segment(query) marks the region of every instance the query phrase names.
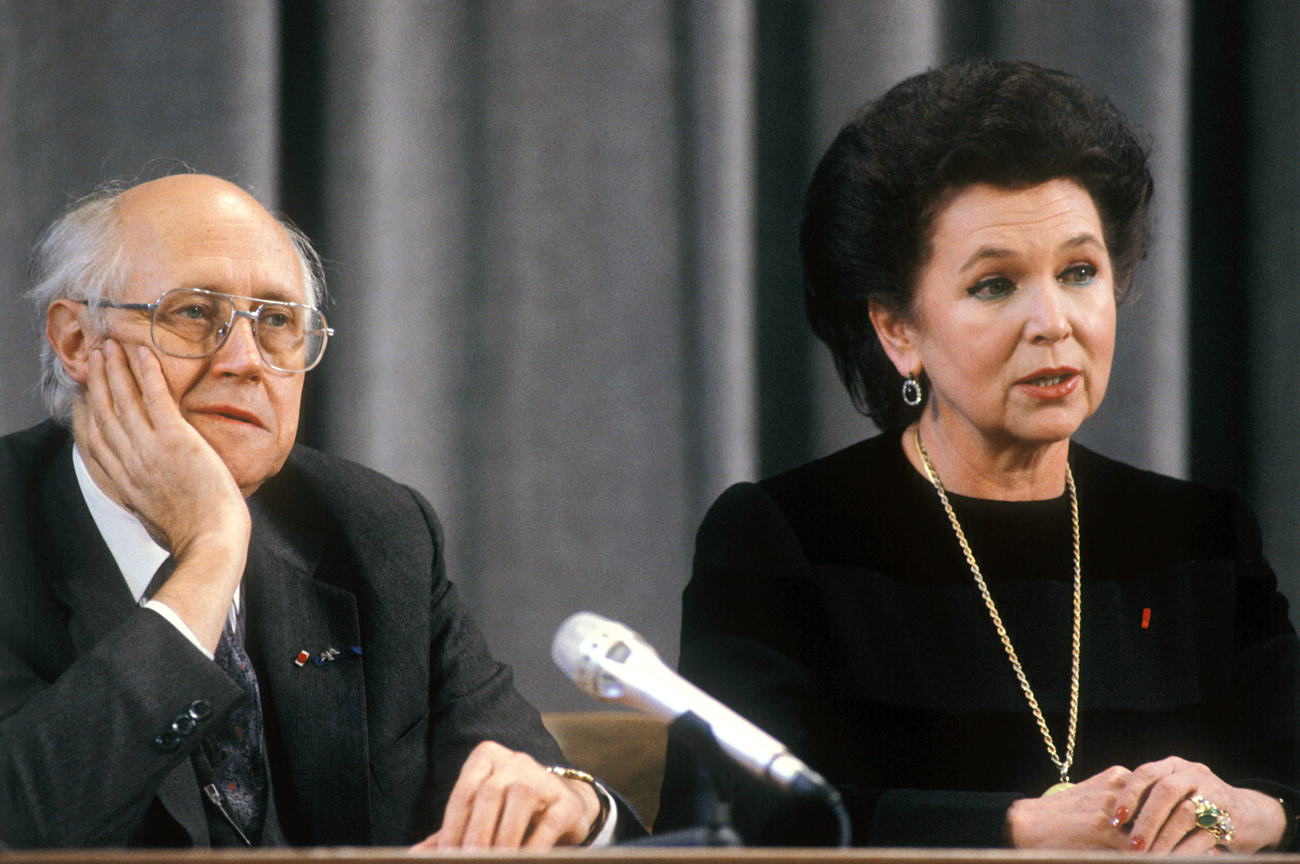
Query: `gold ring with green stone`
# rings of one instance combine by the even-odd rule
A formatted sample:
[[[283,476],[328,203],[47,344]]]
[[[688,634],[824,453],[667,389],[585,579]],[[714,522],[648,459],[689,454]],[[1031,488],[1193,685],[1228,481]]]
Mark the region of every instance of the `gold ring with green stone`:
[[[1225,810],[1211,803],[1199,794],[1195,794],[1190,800],[1195,808],[1196,827],[1206,831],[1215,837],[1220,844],[1226,844],[1232,841],[1236,835],[1230,814]]]

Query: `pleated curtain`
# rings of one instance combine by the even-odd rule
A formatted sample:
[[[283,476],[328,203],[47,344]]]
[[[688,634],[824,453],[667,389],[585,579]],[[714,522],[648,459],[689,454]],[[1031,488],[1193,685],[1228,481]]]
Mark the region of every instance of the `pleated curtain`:
[[[1270,557],[1287,591],[1300,599],[1300,446],[1296,442],[1300,299],[1292,288],[1299,195],[1300,72],[1294,70],[1300,7],[1286,0],[1222,4],[1184,0],[501,0],[62,2],[0,0],[0,433],[26,427],[44,415],[33,391],[40,323],[24,299],[28,251],[39,229],[72,200],[104,181],[195,169],[241,182],[308,231],[327,260],[334,341],[309,383],[301,440],[380,470],[417,489],[433,503],[446,528],[448,568],[482,623],[494,653],[514,666],[523,692],[545,711],[592,706],[550,665],[549,638],[567,614],[585,608],[625,621],[675,661],[680,593],[689,575],[694,531],[709,503],[729,484],[773,474],[872,434],[871,424],[855,413],[803,318],[797,249],[800,196],[818,156],[853,110],[900,79],[948,59],[979,54],[1026,59],[1069,70],[1109,95],[1152,144],[1157,185],[1157,241],[1121,316],[1115,369],[1106,402],[1078,438],[1101,452],[1162,472],[1240,487],[1259,512]]]

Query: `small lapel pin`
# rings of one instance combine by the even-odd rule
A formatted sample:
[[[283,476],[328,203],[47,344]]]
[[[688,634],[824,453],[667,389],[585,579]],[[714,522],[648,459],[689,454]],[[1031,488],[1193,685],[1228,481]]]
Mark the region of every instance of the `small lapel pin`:
[[[308,651],[302,650],[298,653],[294,661],[296,666],[303,667],[310,658],[314,665],[318,667],[337,659],[362,655],[362,648],[358,646],[353,646],[342,649],[330,647],[326,649],[313,659]]]

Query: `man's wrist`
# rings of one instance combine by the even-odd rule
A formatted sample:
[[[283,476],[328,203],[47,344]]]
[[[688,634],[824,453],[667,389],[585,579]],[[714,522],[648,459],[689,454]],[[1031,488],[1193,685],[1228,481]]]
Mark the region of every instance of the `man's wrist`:
[[[170,544],[172,552],[178,562],[192,558],[220,561],[236,559],[240,561],[239,568],[242,572],[242,563],[246,555],[251,536],[251,516],[242,501],[240,508],[229,508],[232,512],[220,519],[215,526],[206,528],[186,539]]]
[[[179,615],[166,604],[155,599],[151,599],[142,604],[144,608],[148,609],[158,614],[174,626],[178,631],[210,660],[214,660],[214,653],[208,650]]]
[[[610,828],[612,834],[612,823],[609,818],[614,808],[612,797],[596,780],[590,773],[564,766],[550,766],[545,770],[564,779],[579,781],[588,785],[596,797],[599,809],[587,835],[581,843],[580,846],[604,845],[608,842],[608,838],[603,837],[606,828]]]

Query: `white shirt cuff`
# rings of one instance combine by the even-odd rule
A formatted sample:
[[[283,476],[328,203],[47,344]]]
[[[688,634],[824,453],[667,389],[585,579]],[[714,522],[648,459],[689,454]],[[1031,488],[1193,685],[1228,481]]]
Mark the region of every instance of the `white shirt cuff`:
[[[151,599],[142,604],[144,608],[152,610],[169,622],[210,660],[214,660],[214,654],[206,649],[199,641],[192,631],[178,614],[164,603],[155,599]]]
[[[613,797],[600,782],[596,782],[594,786],[598,795],[602,796],[608,809],[608,815],[601,830],[587,847],[590,848],[607,846],[613,843],[618,815],[618,808]]]

